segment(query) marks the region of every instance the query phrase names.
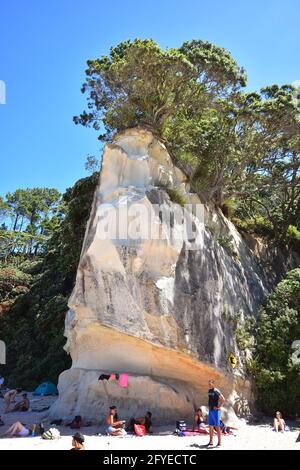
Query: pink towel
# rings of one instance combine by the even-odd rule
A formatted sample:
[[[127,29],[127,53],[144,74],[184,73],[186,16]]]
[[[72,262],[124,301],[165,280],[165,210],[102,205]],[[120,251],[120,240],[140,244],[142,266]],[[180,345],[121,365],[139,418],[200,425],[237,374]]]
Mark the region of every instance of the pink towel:
[[[128,374],[126,373],[122,373],[121,375],[120,373],[119,381],[119,385],[124,388],[127,388],[128,386]]]

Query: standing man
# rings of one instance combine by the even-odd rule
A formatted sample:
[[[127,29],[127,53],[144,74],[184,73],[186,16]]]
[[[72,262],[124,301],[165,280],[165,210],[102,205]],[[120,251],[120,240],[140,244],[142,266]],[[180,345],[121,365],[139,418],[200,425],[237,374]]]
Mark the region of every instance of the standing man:
[[[208,447],[213,446],[213,439],[214,429],[216,429],[218,437],[218,442],[217,447],[221,447],[221,432],[220,425],[221,411],[221,407],[224,405],[225,399],[221,392],[215,387],[214,380],[209,380],[208,400],[208,404],[209,410],[208,419],[210,440],[208,446]]]

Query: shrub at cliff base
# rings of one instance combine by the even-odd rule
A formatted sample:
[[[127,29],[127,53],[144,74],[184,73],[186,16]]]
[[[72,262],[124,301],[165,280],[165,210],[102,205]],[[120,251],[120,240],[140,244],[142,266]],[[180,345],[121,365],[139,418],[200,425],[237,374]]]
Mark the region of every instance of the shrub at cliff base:
[[[258,388],[258,403],[263,411],[273,414],[278,409],[288,416],[300,416],[300,347],[298,353],[292,346],[295,341],[300,340],[300,268],[289,272],[269,296],[264,307],[260,311],[256,340],[256,355],[253,366]]]

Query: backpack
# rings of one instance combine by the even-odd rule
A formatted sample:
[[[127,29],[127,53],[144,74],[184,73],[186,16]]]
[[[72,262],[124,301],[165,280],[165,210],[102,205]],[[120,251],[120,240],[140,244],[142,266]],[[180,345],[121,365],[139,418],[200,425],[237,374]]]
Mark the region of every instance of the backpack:
[[[147,435],[147,433],[146,429],[144,425],[136,424],[134,424],[134,429],[135,435],[141,437]]]
[[[176,431],[178,434],[183,432],[187,430],[187,425],[185,421],[183,420],[177,420],[176,423]]]
[[[46,440],[52,440],[60,438],[60,431],[55,428],[50,428],[49,430],[43,433],[42,438]]]

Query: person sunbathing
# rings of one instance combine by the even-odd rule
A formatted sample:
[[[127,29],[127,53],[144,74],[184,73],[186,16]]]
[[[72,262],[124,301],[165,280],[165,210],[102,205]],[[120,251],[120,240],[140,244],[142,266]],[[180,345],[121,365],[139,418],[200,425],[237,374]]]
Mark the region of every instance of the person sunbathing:
[[[6,432],[4,435],[8,435],[11,437],[15,436],[19,437],[38,436],[43,434],[44,433],[44,429],[42,424],[34,424],[27,426],[18,421],[12,425]]]
[[[108,416],[107,414],[106,422],[107,426],[106,431],[108,435],[115,436],[120,436],[126,434],[126,432],[123,428],[124,425],[126,421],[118,419],[117,408],[116,406],[111,406],[110,409]]]
[[[8,413],[11,402],[15,399],[16,395],[20,393],[23,390],[19,389],[12,389],[5,393],[3,401],[3,414],[4,414]]]
[[[206,427],[205,418],[201,408],[198,408],[195,413],[194,418],[194,422],[193,431],[197,432],[198,431],[205,431]]]
[[[274,429],[277,433],[279,431],[284,432],[286,427],[286,424],[284,420],[280,411],[277,411],[274,420]]]
[[[28,411],[30,406],[30,402],[28,398],[26,393],[25,392],[22,396],[22,400],[15,405],[11,412],[15,412],[19,411],[22,412],[26,412]]]
[[[72,448],[69,450],[77,450],[75,451],[85,450],[84,442],[85,440],[84,436],[79,432],[76,432],[72,437]]]
[[[230,426],[225,425],[225,424],[221,419],[220,421],[220,425],[221,433],[224,434],[232,434],[234,430],[236,430],[238,429]]]
[[[129,432],[134,432],[134,425],[136,424],[140,425],[144,425],[147,432],[147,433],[151,433],[153,432],[152,425],[152,413],[149,411],[147,411],[144,417],[137,418],[131,417],[126,426],[126,431]]]

